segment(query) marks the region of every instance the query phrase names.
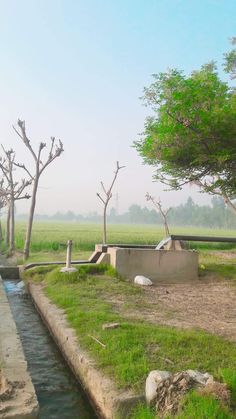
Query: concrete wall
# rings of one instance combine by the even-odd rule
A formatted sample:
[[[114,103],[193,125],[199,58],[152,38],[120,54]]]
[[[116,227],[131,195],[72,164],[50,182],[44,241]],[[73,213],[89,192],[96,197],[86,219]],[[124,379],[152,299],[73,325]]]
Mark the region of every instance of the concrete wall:
[[[107,251],[110,256],[110,264],[123,276],[133,280],[136,275],[143,275],[148,277],[155,283],[166,283],[185,282],[198,279],[198,253],[194,251],[190,251],[184,250],[180,251],[170,250],[161,250],[139,249],[109,248],[109,246]]]
[[[0,266],[0,276],[4,279],[18,279],[19,277],[19,267],[15,266]]]

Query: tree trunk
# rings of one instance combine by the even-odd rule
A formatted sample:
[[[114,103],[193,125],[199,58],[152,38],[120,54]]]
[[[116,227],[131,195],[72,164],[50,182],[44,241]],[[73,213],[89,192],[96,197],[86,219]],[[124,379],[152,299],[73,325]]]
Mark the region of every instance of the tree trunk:
[[[236,208],[235,206],[228,197],[228,196],[224,194],[222,195],[225,203],[227,205],[230,210],[236,214]]]
[[[1,217],[0,220],[0,250],[2,250],[2,246],[3,236],[2,226]]]
[[[11,198],[10,207],[10,235],[9,240],[10,238],[9,249],[9,254],[12,255],[15,249],[14,230],[15,232],[15,217],[14,198]]]
[[[107,234],[106,219],[107,204],[106,203],[104,207],[103,218],[103,244],[106,244],[107,240]]]
[[[164,220],[165,233],[166,237],[170,236],[169,228],[167,222],[166,217]]]
[[[28,224],[27,229],[25,242],[24,249],[24,260],[27,260],[29,256],[30,250],[30,246],[32,230],[34,214],[36,203],[36,197],[39,179],[39,177],[40,176],[36,175],[34,182],[31,200],[31,204],[30,208]]]
[[[10,205],[8,206],[7,215],[6,225],[5,238],[5,244],[7,248],[9,245],[10,228]]]

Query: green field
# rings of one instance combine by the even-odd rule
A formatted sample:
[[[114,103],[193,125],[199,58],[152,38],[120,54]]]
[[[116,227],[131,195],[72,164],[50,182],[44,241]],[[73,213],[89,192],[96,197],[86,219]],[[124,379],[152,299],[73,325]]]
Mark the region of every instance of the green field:
[[[34,222],[31,247],[31,255],[29,261],[33,261],[42,260],[46,261],[53,260],[64,260],[66,252],[66,243],[68,239],[73,239],[73,259],[85,259],[94,249],[94,244],[102,242],[102,225],[98,224],[90,224],[63,222]],[[155,225],[126,225],[114,224],[108,226],[108,243],[145,244],[157,244],[164,236],[164,231],[163,226]],[[171,233],[219,236],[229,236],[236,237],[236,230],[211,229],[191,227],[181,227],[171,227]],[[16,249],[19,253],[23,250],[26,224],[22,222],[16,222]],[[235,245],[227,244],[191,243],[190,247],[204,250],[213,249],[226,249],[233,248]]]

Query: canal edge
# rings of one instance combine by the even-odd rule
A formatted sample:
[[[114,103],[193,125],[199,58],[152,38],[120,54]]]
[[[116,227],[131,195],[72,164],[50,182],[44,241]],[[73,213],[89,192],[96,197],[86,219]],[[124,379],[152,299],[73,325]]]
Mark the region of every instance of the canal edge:
[[[100,418],[109,419],[125,418],[134,407],[138,403],[144,400],[144,395],[138,395],[128,391],[117,390],[114,382],[95,367],[95,363],[85,351],[80,348],[79,341],[74,331],[68,324],[64,311],[52,303],[45,295],[43,291],[43,286],[29,282],[28,289],[34,303],[41,317],[51,334],[64,358],[89,397],[97,413]]]
[[[0,417],[8,419],[33,419],[38,418],[39,411],[39,407],[34,386],[27,368],[27,362],[25,358],[24,353],[20,339],[3,284],[2,278],[0,275],[0,362],[0,368],[2,373],[2,377],[0,376],[2,387],[6,387],[6,394],[2,394],[0,400]]]

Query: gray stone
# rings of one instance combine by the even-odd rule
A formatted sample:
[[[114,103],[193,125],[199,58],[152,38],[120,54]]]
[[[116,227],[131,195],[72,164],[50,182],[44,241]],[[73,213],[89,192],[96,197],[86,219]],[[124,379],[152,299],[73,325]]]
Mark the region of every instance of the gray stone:
[[[205,386],[206,384],[214,381],[213,376],[208,373],[202,373],[196,370],[187,370],[186,372],[190,377],[192,379],[198,384]]]
[[[60,272],[64,273],[68,273],[77,272],[77,269],[72,267],[68,268],[66,267],[62,267],[64,268],[61,268]]]
[[[17,283],[17,287],[22,290],[23,289],[25,288],[25,283],[22,281],[21,281]]]
[[[134,284],[135,283],[139,285],[149,286],[153,284],[151,280],[150,279],[146,277],[141,275],[137,275],[134,280]]]
[[[167,379],[171,377],[172,375],[170,372],[166,371],[152,370],[149,374],[146,380],[145,393],[146,401],[148,405],[149,405],[153,404],[156,400],[157,396],[157,392],[158,384]]]
[[[146,380],[146,387],[145,392],[146,400],[148,405],[156,405],[156,409],[157,413],[164,417],[167,415],[174,415],[178,412],[181,401],[184,395],[192,389],[196,389],[199,391],[205,391],[206,394],[214,393],[219,394],[222,389],[218,384],[214,381],[213,376],[207,373],[202,373],[196,370],[191,370],[183,371],[172,374],[167,371],[161,371],[155,370],[150,372]],[[223,388],[223,396],[226,400],[229,397],[227,389]]]

